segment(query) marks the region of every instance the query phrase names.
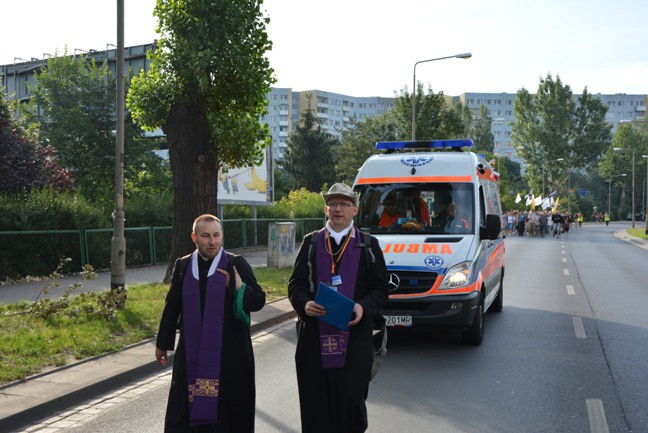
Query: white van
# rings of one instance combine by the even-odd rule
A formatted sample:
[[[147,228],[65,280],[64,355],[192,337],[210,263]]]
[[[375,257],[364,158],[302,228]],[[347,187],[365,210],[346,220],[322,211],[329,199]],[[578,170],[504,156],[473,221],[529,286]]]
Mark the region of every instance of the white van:
[[[460,330],[464,341],[470,344],[481,344],[483,339],[484,313],[488,311],[502,311],[505,241],[501,233],[501,209],[498,183],[499,175],[483,157],[462,148],[472,146],[472,140],[437,140],[408,142],[380,142],[375,145],[386,153],[370,157],[360,169],[354,183],[354,189],[359,195],[359,209],[355,225],[377,237],[384,253],[392,291],[383,312],[389,326],[410,328]]]

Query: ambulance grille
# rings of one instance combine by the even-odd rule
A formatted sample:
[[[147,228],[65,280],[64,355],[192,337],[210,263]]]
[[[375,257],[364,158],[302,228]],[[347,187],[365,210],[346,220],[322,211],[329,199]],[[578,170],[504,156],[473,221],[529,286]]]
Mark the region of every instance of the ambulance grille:
[[[435,282],[438,274],[434,272],[403,271],[390,272],[396,274],[400,280],[399,288],[389,294],[421,294],[429,291]]]

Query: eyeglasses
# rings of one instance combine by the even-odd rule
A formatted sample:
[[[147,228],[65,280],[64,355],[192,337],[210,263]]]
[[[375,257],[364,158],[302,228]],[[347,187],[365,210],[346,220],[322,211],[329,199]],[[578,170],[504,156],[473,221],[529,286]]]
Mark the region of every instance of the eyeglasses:
[[[327,207],[332,208],[346,208],[346,209],[350,208],[354,206],[354,204],[346,202],[329,202],[331,203],[327,203]]]

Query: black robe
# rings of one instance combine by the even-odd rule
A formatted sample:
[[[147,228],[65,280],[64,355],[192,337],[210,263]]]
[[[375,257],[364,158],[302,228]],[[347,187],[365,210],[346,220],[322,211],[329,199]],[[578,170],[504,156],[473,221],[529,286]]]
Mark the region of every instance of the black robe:
[[[221,364],[221,374],[218,407],[218,422],[214,424],[190,428],[186,370],[185,345],[182,315],[182,285],[185,272],[192,272],[187,266],[190,256],[186,256],[176,261],[172,279],[161,320],[156,344],[159,349],[173,350],[175,340],[176,330],[180,328],[180,336],[174,359],[171,386],[165,420],[165,432],[253,432],[255,412],[255,376],[253,351],[249,326],[235,318],[233,312],[235,288],[234,265],[246,286],[243,299],[243,309],[247,312],[259,311],[265,305],[265,294],[257,282],[250,265],[242,256],[236,256],[229,254],[230,283],[226,289]],[[213,260],[206,261],[197,256],[199,261],[201,311],[204,310],[204,303],[206,287],[206,274]]]
[[[364,432],[368,425],[366,406],[370,376],[373,360],[373,344],[372,333],[374,316],[378,315],[388,296],[388,278],[384,257],[377,240],[371,236],[371,249],[375,257],[375,263],[366,264],[372,260],[362,251],[357,276],[354,297],[354,301],[362,305],[364,314],[359,324],[351,327],[347,352],[344,367],[337,369],[322,369],[319,339],[319,319],[307,316],[305,312],[305,303],[315,298],[315,293],[310,292],[308,264],[309,245],[312,241],[313,233],[305,237],[296,259],[294,270],[289,282],[289,296],[291,303],[301,320],[300,329],[295,358],[299,391],[302,433],[351,433]],[[331,240],[334,253],[344,244],[344,237],[339,245]],[[317,274],[316,263],[312,263],[314,279]],[[315,292],[319,282],[314,281]]]

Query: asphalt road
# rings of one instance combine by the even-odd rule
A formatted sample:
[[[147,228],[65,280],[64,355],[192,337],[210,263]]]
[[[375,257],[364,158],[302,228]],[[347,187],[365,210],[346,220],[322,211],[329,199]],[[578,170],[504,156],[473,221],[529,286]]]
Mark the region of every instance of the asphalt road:
[[[587,225],[572,231],[565,239],[507,238],[504,311],[486,315],[484,344],[477,347],[462,345],[459,334],[437,333],[390,333],[389,352],[382,369],[370,387],[368,405],[370,432],[411,432],[474,433],[495,432],[502,433],[647,432],[648,382],[648,289],[644,271],[648,264],[648,251],[614,237],[612,232],[621,226]],[[264,335],[256,335],[254,344],[257,368],[257,412],[256,431],[266,433],[300,432],[299,414],[293,356],[295,343],[294,326],[289,322]],[[76,419],[65,432],[161,432],[170,376],[166,374],[142,379],[137,383],[74,409]]]

